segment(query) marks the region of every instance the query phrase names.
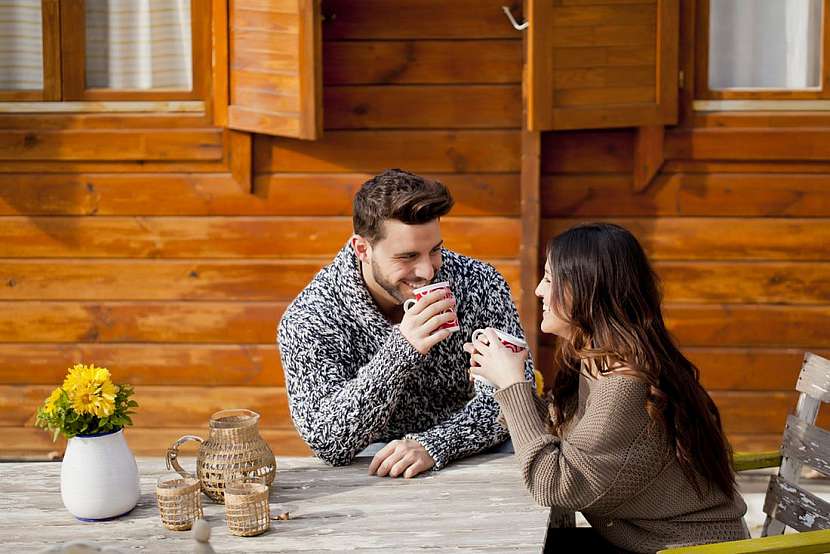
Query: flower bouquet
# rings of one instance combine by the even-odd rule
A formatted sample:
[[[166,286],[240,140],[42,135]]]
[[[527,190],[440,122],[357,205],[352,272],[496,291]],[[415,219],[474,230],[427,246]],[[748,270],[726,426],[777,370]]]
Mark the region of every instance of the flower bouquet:
[[[55,441],[62,433],[67,439],[80,435],[101,435],[116,431],[132,423],[130,415],[134,413],[131,409],[137,407],[138,403],[130,398],[134,391],[130,385],[113,385],[108,369],[91,365],[75,364],[69,371],[62,385],[54,389],[42,406],[37,409],[36,426],[51,431]]]
[[[137,465],[124,437],[123,428],[133,423],[130,417],[138,403],[129,398],[134,394],[131,385],[113,385],[108,369],[91,365],[75,364],[69,371],[62,385],[54,390],[37,411],[35,424],[39,427],[51,431],[55,441],[59,435],[64,435],[68,441],[61,468],[61,493],[65,507],[79,519],[86,521],[106,520],[125,514],[134,508],[140,496]]]

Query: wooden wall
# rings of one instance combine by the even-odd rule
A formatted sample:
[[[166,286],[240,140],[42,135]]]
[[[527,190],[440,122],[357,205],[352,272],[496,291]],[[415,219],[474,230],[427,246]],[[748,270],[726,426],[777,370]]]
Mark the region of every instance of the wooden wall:
[[[256,135],[254,142],[254,190],[242,190],[229,174],[228,137],[221,129],[204,128],[193,118],[172,125],[170,118],[137,118],[124,130],[124,117],[70,118],[60,123],[19,119],[0,135],[0,455],[29,455],[57,449],[45,432],[32,428],[34,409],[62,379],[67,367],[78,360],[110,367],[117,382],[133,382],[140,407],[127,437],[135,452],[162,456],[167,445],[183,434],[204,432],[209,415],[220,408],[247,407],[262,413],[263,434],[279,454],[308,452],[291,427],[275,340],[276,324],[285,306],[346,241],[351,231],[351,197],[367,177],[388,167],[398,167],[439,178],[451,188],[457,204],[443,226],[447,247],[491,261],[505,274],[519,298],[519,213],[521,36],[505,21],[500,2],[475,0],[452,2],[331,0],[324,5],[324,82],[325,138],[314,143]]]
[[[249,407],[262,413],[264,433],[279,454],[308,452],[290,425],[275,339],[275,326],[286,304],[349,236],[351,196],[368,175],[396,166],[441,179],[451,187],[458,204],[443,226],[448,247],[495,262],[511,282],[517,299],[533,292],[519,287],[522,36],[511,28],[496,1],[330,0],[323,4],[325,137],[315,143],[255,135],[253,190],[244,190],[232,177],[228,134],[197,117],[115,116],[4,119],[0,131],[0,456],[42,454],[57,448],[45,433],[32,427],[34,410],[76,360],[109,366],[118,381],[133,382],[141,406],[127,437],[136,452],[161,456],[167,445],[182,434],[204,431],[210,413],[225,407]],[[702,118],[694,131],[673,130],[666,136],[666,166],[643,193],[631,189],[634,130],[548,133],[542,136],[542,245],[554,233],[582,220],[611,220],[627,226],[641,238],[664,281],[667,321],[687,354],[696,362],[719,407],[736,448],[774,447],[794,400],[793,385],[804,349],[830,355],[830,193],[829,136],[811,116],[780,118]],[[542,346],[541,369],[549,370],[550,342]]]
[[[696,130],[670,130],[666,140],[667,162],[661,173],[644,192],[633,192],[631,180],[634,130],[557,133],[544,136],[541,191],[543,242],[557,232],[584,220],[605,220],[625,225],[640,238],[663,282],[666,321],[690,359],[700,367],[703,382],[719,405],[725,427],[736,449],[777,448],[788,411],[795,407],[794,385],[805,349],[826,356],[830,353],[830,267],[830,181],[827,164],[818,162],[815,150],[826,138],[827,132],[805,139],[801,129],[774,129],[772,125],[804,125],[796,119],[778,118],[775,123],[755,120],[755,130],[745,128],[750,118],[739,116],[735,118],[698,118]],[[550,341],[543,351],[550,358]]]

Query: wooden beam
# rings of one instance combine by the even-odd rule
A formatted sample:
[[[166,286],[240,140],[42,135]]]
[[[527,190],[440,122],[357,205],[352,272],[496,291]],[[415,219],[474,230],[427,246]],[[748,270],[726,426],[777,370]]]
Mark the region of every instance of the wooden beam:
[[[534,35],[534,28],[532,24],[523,35],[522,123],[520,169],[520,201],[521,235],[519,254],[521,292],[519,309],[527,342],[531,351],[536,357],[536,365],[539,365],[539,328],[540,316],[539,303],[534,295],[539,274],[541,209],[540,196],[542,142],[539,122],[549,122],[551,97],[540,98],[539,93],[550,93],[551,74],[534,76],[533,72],[548,70],[553,61],[540,58],[543,44],[549,53],[547,33],[541,32]],[[545,3],[537,0],[527,0],[523,6],[529,22],[548,21],[549,11]]]
[[[646,189],[659,172],[665,160],[663,152],[664,136],[664,125],[640,126],[637,131],[634,153],[635,157],[633,172],[633,189],[636,193]]]
[[[233,178],[238,183],[242,190],[249,193],[253,193],[253,162],[252,133],[244,131],[228,130],[230,145],[230,167]]]
[[[524,130],[522,134],[521,179],[520,191],[521,203],[521,239],[519,256],[521,272],[522,292],[520,306],[522,322],[528,344],[533,352],[538,352],[539,303],[534,293],[539,276],[540,238],[540,166],[541,132]]]
[[[43,101],[56,101],[61,99],[61,45],[60,22],[60,6],[58,0],[43,0],[42,5],[43,45]]]
[[[216,126],[227,126],[228,120],[229,87],[228,76],[229,69],[228,62],[228,0],[212,0],[212,27],[213,55],[211,64],[213,84],[213,97],[212,101],[213,121]]]

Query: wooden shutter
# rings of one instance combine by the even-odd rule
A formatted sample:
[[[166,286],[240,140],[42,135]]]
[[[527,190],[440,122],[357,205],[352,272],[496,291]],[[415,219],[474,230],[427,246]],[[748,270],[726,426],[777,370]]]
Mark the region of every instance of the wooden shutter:
[[[527,126],[531,131],[659,125],[677,123],[679,20],[678,0],[527,0],[529,24],[527,42]]]
[[[316,139],[322,135],[321,19],[318,0],[229,0],[227,11],[228,44],[227,55],[228,74],[227,125],[231,129],[304,139]]]

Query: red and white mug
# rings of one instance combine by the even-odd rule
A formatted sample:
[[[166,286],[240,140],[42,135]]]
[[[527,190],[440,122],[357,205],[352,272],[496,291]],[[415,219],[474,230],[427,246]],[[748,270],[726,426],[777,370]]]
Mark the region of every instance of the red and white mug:
[[[518,353],[528,348],[528,344],[524,340],[497,329],[493,329],[503,345],[512,351]],[[486,329],[477,329],[472,334],[472,342],[475,342],[485,333]]]
[[[500,341],[504,346],[512,351],[517,353],[527,349],[528,345],[524,340],[503,331],[497,329],[493,329]],[[472,334],[471,340],[474,343],[485,334],[486,329],[480,329],[475,330]],[[491,386],[495,386],[490,381],[478,375],[473,375],[474,379]],[[481,341],[487,343],[487,340]]]
[[[413,294],[415,295],[415,299],[407,299],[403,304],[404,310],[407,311],[413,307],[417,300],[433,292],[441,290],[445,291],[445,299],[454,297],[448,282],[444,281],[424,286],[413,290]],[[452,332],[460,331],[460,327],[457,318],[454,319],[443,324],[438,328],[448,330]],[[455,313],[454,309],[450,308],[446,312]]]

